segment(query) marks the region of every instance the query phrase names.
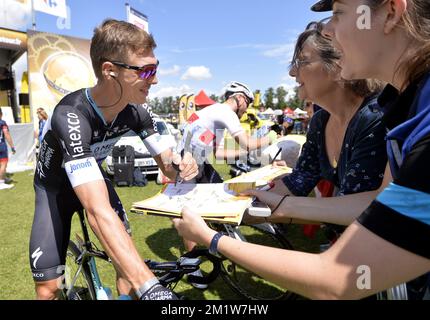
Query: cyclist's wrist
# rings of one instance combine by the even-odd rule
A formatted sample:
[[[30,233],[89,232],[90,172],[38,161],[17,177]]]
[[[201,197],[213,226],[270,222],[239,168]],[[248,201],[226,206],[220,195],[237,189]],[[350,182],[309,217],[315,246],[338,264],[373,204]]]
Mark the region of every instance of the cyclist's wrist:
[[[159,282],[158,278],[154,277],[146,281],[139,289],[135,291],[136,295],[139,299],[155,285],[159,283]]]

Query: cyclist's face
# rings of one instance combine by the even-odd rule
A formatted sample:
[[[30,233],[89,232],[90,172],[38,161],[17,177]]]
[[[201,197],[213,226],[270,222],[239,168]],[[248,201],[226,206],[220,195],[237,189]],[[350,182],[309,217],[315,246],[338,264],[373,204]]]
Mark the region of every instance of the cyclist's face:
[[[142,79],[139,75],[139,71],[121,68],[119,70],[120,74],[118,78],[121,82],[122,79],[124,94],[127,98],[130,103],[141,104],[146,103],[147,97],[149,93],[151,86],[157,84],[158,82],[157,76],[155,75],[147,79]],[[135,53],[131,53],[126,61],[123,62],[133,66],[142,66],[146,65],[157,64],[157,59],[154,54],[152,50],[148,50]]]
[[[244,115],[249,106],[249,100],[243,95],[241,94],[237,96],[240,104],[238,110],[238,114],[239,120]]]

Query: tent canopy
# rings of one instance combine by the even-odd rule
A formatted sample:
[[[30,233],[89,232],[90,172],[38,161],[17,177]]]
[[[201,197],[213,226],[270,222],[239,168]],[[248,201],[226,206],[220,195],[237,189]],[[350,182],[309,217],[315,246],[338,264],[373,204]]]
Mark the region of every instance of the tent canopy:
[[[200,108],[204,108],[211,105],[215,104],[216,102],[209,98],[204,91],[205,90],[201,90],[197,96],[195,98],[195,103],[196,107]]]

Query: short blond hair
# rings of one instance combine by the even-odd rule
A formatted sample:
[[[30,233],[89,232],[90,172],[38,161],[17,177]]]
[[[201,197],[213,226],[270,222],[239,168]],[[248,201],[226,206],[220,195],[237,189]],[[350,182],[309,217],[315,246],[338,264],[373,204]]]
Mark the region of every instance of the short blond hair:
[[[102,77],[101,68],[103,63],[107,61],[119,61],[124,62],[128,57],[130,53],[136,53],[142,50],[152,50],[156,48],[156,43],[152,35],[149,34],[142,29],[128,22],[111,19],[106,19],[101,25],[94,29],[94,34],[91,43],[90,54],[95,75],[98,79]]]

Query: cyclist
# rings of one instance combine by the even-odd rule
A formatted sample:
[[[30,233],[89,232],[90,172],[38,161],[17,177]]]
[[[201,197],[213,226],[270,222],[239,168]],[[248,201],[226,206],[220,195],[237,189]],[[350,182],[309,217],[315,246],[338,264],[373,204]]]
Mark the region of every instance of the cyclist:
[[[318,255],[260,247],[219,235],[214,231],[206,227],[203,221],[185,209],[182,220],[175,220],[176,226],[184,237],[209,246],[212,252],[219,251],[231,260],[238,262],[246,268],[280,285],[305,296],[313,298],[336,298],[353,299],[365,297],[413,279],[430,271],[430,193],[428,164],[430,160],[430,20],[430,6],[428,0],[321,0],[314,9],[321,11],[333,10],[333,16],[323,31],[343,54],[340,63],[342,70],[341,75],[344,79],[375,78],[389,83],[379,99],[380,104],[388,109],[385,120],[390,131],[387,138],[389,166],[386,171],[381,192],[359,218],[349,226],[336,243],[324,253]],[[364,6],[371,9],[370,28],[359,28],[357,22],[363,23],[361,13]],[[346,211],[360,207],[362,203],[352,201],[340,209]],[[375,55],[380,57],[375,65]],[[254,259],[257,251],[259,259]]]
[[[179,147],[180,150],[184,148],[188,137],[192,136],[188,150],[192,151],[193,157],[197,160],[199,167],[199,174],[195,180],[199,183],[210,183],[223,181],[208,162],[208,157],[215,150],[216,158],[237,158],[241,155],[239,150],[224,150],[224,138],[226,129],[229,133],[242,148],[249,151],[259,149],[268,145],[276,139],[276,133],[272,131],[273,134],[260,138],[251,138],[245,131],[241,125],[240,120],[250,105],[254,100],[254,94],[246,84],[234,81],[226,85],[224,97],[226,102],[214,104],[195,113],[189,117],[188,123],[184,128],[183,139]],[[184,243],[186,251],[191,251],[196,245],[192,242],[187,242],[184,238]],[[196,288],[203,289],[208,286],[192,283]],[[199,276],[200,270],[196,270],[195,276]]]
[[[276,133],[273,131],[267,136],[259,138],[251,138],[245,131],[241,125],[240,120],[245,113],[249,106],[254,100],[254,95],[249,87],[245,84],[235,81],[226,85],[224,97],[226,102],[215,104],[195,113],[188,119],[188,123],[184,128],[183,140],[179,148],[183,148],[189,133],[192,137],[189,147],[199,165],[199,175],[196,180],[199,182],[212,182],[210,181],[201,181],[204,177],[207,166],[208,156],[215,151],[216,157],[225,159],[238,158],[241,153],[237,150],[224,150],[224,137],[226,129],[242,149],[249,151],[256,150],[269,145],[276,139]]]
[[[134,295],[138,298],[162,300],[177,298],[171,291],[161,286],[140,257],[129,234],[127,216],[113,187],[99,166],[121,136],[132,130],[139,135],[163,172],[173,179],[177,173],[171,164],[173,160],[178,164],[180,177],[187,181],[197,175],[197,165],[189,153],[182,158],[172,153],[171,145],[162,144],[150,106],[145,105],[150,86],[157,84],[156,74],[158,63],[153,51],[156,45],[152,36],[132,24],[109,19],[95,29],[91,44],[91,59],[98,82],[95,87],[79,90],[64,97],[57,106],[45,126],[34,181],[36,200],[35,213],[30,242],[30,262],[38,299],[55,299],[58,291],[58,282],[63,273],[73,212],[83,207],[87,212],[89,224],[112,261],[117,273],[117,287],[120,294]]]
[[[8,126],[6,122],[2,119],[3,113],[0,107],[0,190],[5,189],[11,189],[15,185],[6,183],[6,170],[8,162],[8,153],[6,141],[10,146],[13,154],[17,153],[16,152],[12,139],[10,135]]]

